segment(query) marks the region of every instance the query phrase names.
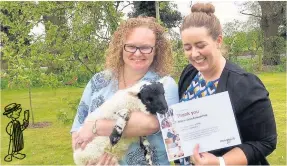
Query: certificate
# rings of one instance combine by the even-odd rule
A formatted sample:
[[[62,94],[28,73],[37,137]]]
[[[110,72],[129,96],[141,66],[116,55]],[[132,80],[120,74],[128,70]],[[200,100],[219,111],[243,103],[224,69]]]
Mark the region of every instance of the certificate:
[[[204,152],[241,144],[240,136],[238,130],[235,118],[231,104],[228,92],[220,93],[172,105],[169,109],[168,113],[164,115],[158,115],[160,122],[161,128],[166,150],[168,155],[169,161],[188,156],[193,155],[193,150],[196,144],[200,144],[199,152]]]

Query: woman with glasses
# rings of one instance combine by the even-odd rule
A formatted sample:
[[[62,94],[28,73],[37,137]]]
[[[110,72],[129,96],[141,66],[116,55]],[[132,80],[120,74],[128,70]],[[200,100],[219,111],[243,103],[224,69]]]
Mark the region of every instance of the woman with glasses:
[[[78,147],[84,148],[88,142],[97,136],[110,136],[115,125],[115,121],[109,120],[85,121],[86,116],[92,112],[97,113],[97,108],[103,103],[116,93],[116,91],[128,88],[143,80],[151,81],[155,81],[166,75],[168,82],[164,83],[165,95],[168,105],[174,104],[178,102],[178,90],[177,85],[173,79],[167,75],[171,71],[172,63],[172,57],[171,46],[165,35],[165,29],[152,18],[146,17],[140,17],[138,18],[132,18],[122,23],[112,37],[107,53],[105,70],[94,75],[87,85],[83,93],[72,128],[72,142],[73,148]],[[139,112],[133,112],[125,128],[123,136],[130,137],[147,136],[150,145],[152,163],[158,165],[169,165],[160,129],[158,120],[155,116],[146,114]],[[124,158],[117,163],[123,165],[147,165],[143,151],[138,142],[131,145]],[[112,165],[116,163],[117,159],[111,155],[105,154],[98,163],[92,161],[86,164]],[[78,132],[81,126],[83,128]]]

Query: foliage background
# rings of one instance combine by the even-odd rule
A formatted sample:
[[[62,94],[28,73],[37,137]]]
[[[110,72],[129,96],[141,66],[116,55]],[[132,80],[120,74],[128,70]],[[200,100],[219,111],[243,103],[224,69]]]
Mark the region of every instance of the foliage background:
[[[103,69],[105,54],[111,35],[121,22],[125,20],[123,10],[127,5],[133,5],[131,1],[125,2],[118,1],[76,2],[71,1],[63,2],[46,1],[32,2],[4,2],[0,1],[1,71],[1,113],[7,103],[16,102],[21,103],[23,109],[33,109],[35,117],[35,125],[46,124],[43,128],[36,127],[27,129],[24,133],[24,138],[28,138],[23,152],[29,156],[29,160],[16,160],[8,164],[73,164],[71,153],[69,131],[84,87],[90,78],[97,72]],[[261,17],[263,12],[257,2],[247,2],[242,5],[244,13],[252,11],[252,14],[260,17],[252,17],[246,22],[234,21],[223,24],[224,38],[224,46],[222,50],[226,59],[238,64],[246,70],[259,75],[262,79],[270,93],[277,124],[279,138],[277,148],[268,158],[271,164],[286,165],[286,42],[286,18],[278,22],[279,26],[276,35],[267,39],[264,31],[260,26]],[[174,30],[179,28],[182,17],[177,10],[177,6],[170,2],[160,2],[161,24],[165,26],[172,43],[173,53],[175,62],[172,76],[177,80],[183,68],[188,63],[184,56],[180,35]],[[7,136],[4,129],[9,120],[3,116],[1,124],[1,157],[2,163],[7,150]],[[154,7],[152,2],[144,5],[150,5],[148,12],[141,7],[141,3],[148,2],[138,1],[129,16],[142,15],[145,11],[145,15],[153,14]],[[45,25],[44,34],[33,34],[31,30],[39,24]],[[275,62],[264,64],[264,57]]]

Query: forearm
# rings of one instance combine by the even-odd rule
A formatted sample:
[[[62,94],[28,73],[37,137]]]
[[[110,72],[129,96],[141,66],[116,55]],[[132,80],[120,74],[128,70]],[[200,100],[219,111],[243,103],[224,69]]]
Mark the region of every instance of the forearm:
[[[150,115],[140,112],[132,112],[129,120],[127,123],[126,127],[125,127],[123,135],[127,137],[142,136],[144,136],[152,134],[158,131],[159,129],[159,124],[157,119],[156,116]],[[117,121],[113,120],[98,120],[96,123],[97,129],[97,134],[103,136],[109,136],[112,132]]]
[[[223,156],[224,159],[226,164],[237,165],[255,165],[259,163],[263,164],[267,164],[268,163],[264,163],[265,157],[269,154],[275,149],[277,137],[275,136],[270,136],[270,137],[263,139],[265,140],[258,141],[254,141],[246,142],[231,150],[225,154]]]
[[[139,136],[146,136],[157,132],[160,128],[160,126],[157,117],[153,115],[148,115],[144,113],[140,112],[133,112],[131,117],[127,124],[127,125],[124,131],[124,136],[130,137]]]
[[[110,135],[112,132],[116,123],[116,121],[114,120],[104,120],[100,119],[102,120],[97,120],[96,125],[96,129],[97,133],[96,134],[100,136],[110,136]]]
[[[247,159],[244,153],[240,148],[236,147],[237,148],[234,148],[222,156],[224,159],[226,165],[247,165]]]

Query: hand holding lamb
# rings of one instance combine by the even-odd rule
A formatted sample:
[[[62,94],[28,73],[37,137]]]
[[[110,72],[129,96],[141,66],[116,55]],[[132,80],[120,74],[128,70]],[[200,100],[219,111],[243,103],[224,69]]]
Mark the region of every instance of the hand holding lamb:
[[[88,143],[84,149],[79,148],[74,150],[74,158],[75,164],[80,165],[85,165],[88,161],[92,160],[97,161],[112,144],[116,146],[114,153],[121,152],[121,156],[118,156],[120,159],[124,153],[128,148],[130,144],[124,144],[122,140],[127,138],[121,138],[124,128],[129,117],[130,111],[139,111],[143,112],[147,114],[154,114],[158,113],[163,114],[167,112],[168,108],[165,98],[163,84],[159,82],[155,82],[151,83],[149,82],[143,81],[130,88],[124,90],[120,90],[113,96],[99,107],[97,113],[92,113],[87,116],[86,121],[90,121],[94,122],[97,120],[102,119],[117,120],[116,125],[113,132],[110,137],[102,136],[98,136],[94,137],[92,141]],[[160,80],[160,81],[164,81],[164,78]],[[91,130],[93,129],[89,129],[91,134]],[[145,141],[143,145],[146,145]],[[146,157],[148,161],[148,156],[146,156]]]

